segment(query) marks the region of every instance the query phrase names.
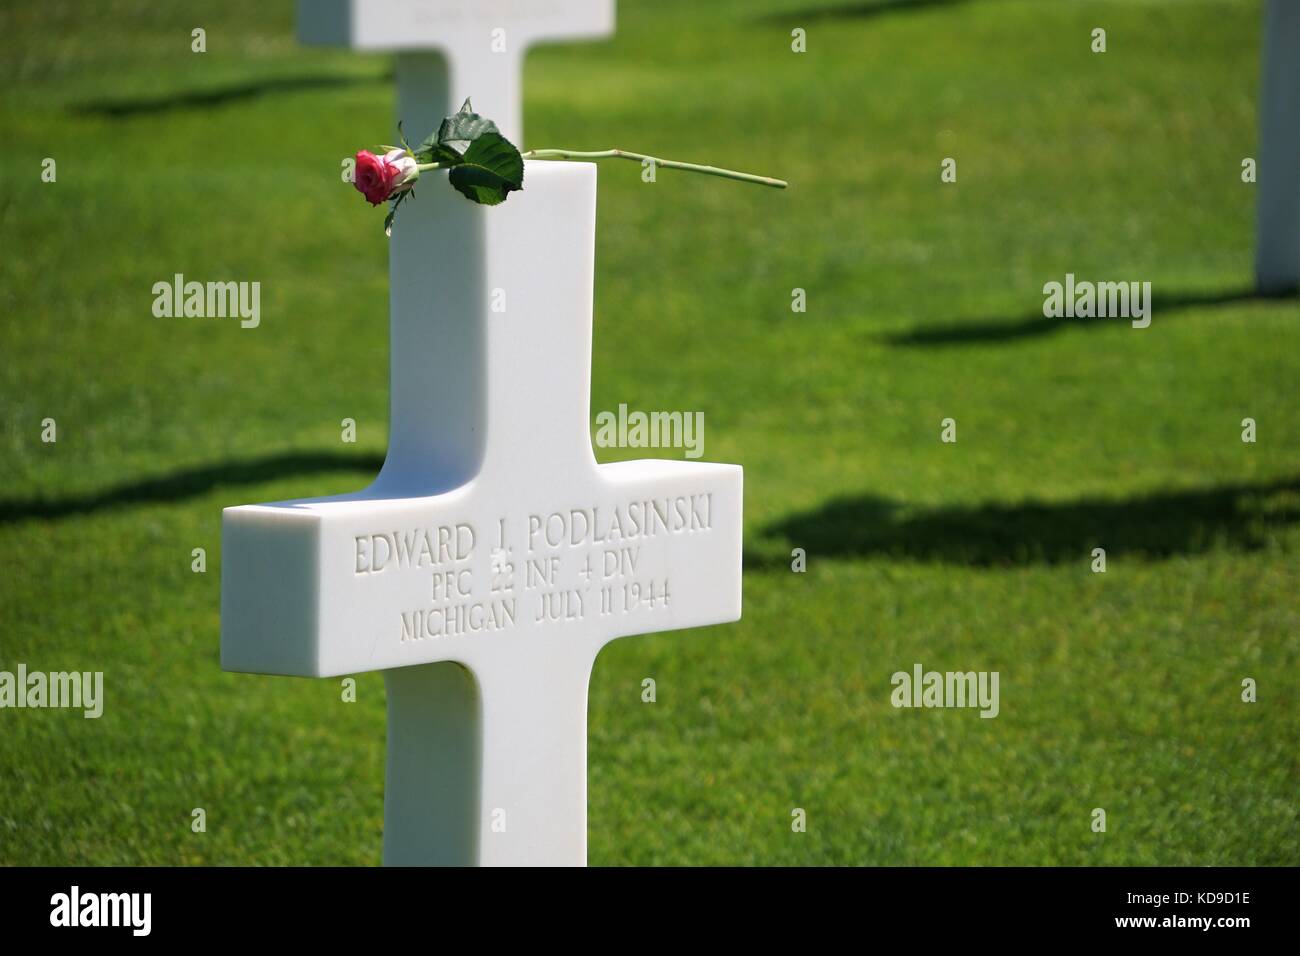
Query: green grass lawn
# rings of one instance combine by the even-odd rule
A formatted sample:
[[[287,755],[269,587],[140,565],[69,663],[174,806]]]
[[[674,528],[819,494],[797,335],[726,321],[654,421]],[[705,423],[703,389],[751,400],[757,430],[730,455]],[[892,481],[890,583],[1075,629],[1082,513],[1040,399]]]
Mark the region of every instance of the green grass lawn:
[[[592,408],[703,410],[707,459],[744,464],[747,564],[742,622],[616,642],[600,654],[590,686],[589,827],[592,864],[1295,864],[1300,861],[1300,562],[1300,308],[1250,297],[1255,187],[1240,181],[1241,158],[1255,155],[1260,8],[1257,2],[859,2],[622,0],[613,41],[536,50],[526,67],[528,145],[634,149],[785,177],[787,193],[665,172],[649,187],[630,163],[601,166]],[[107,702],[97,722],[70,711],[0,711],[0,864],[374,864],[380,862],[385,710],[381,675],[360,675],[356,704],[341,703],[339,682],[225,674],[219,668],[220,513],[223,506],[357,489],[375,473],[387,440],[387,269],[379,216],[340,182],[340,158],[392,134],[391,60],[297,46],[288,2],[7,4],[0,29],[0,669],[104,671]],[[1154,284],[1153,323],[1042,318],[1042,284],[1067,274]],[[1001,714],[892,708],[890,674],[913,666],[1000,672]],[[174,275],[262,282],[262,323],[153,317],[151,285]],[[940,184],[940,161],[958,159],[958,183]],[[1108,29],[1108,52],[1089,52],[1093,27]],[[358,421],[358,444],[340,443],[342,418]],[[807,29],[807,53],[790,52],[790,29]],[[190,29],[202,26],[209,52],[190,53]],[[790,572],[793,547],[807,549],[808,573]],[[42,158],[57,159],[57,183],[40,182]],[[658,702],[641,703],[642,678],[656,678]],[[807,290],[807,313],[790,312],[792,288]],[[1258,681],[1258,703],[1240,701],[1243,678]],[[207,574],[190,572],[195,547],[207,548]],[[1242,418],[1258,421],[1258,442],[1241,442]],[[791,832],[791,809],[807,810],[807,833]],[[207,810],[207,833],[190,832],[193,808]],[[939,441],[945,417],[957,420],[957,443]],[[1105,575],[1089,570],[1097,546],[1108,549]],[[58,442],[39,440],[45,417],[57,420]],[[1107,833],[1090,829],[1095,807],[1107,810]]]

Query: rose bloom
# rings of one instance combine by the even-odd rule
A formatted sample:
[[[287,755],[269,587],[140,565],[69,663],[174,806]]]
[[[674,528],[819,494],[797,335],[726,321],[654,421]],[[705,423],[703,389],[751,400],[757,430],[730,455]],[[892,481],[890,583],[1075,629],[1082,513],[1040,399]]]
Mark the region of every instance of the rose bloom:
[[[379,205],[410,186],[419,176],[417,161],[403,149],[394,149],[380,157],[366,150],[359,151],[355,158],[356,165],[354,185],[372,205]]]

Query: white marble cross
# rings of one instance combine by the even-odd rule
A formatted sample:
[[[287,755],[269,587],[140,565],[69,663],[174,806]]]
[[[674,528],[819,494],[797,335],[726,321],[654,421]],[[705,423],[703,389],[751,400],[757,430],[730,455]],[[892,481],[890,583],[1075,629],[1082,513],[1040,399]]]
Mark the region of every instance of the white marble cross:
[[[614,29],[614,0],[299,0],[299,38],[304,43],[346,46],[363,51],[397,51],[397,81],[399,93],[399,116],[409,137],[423,137],[470,96],[478,113],[492,119],[503,134],[522,149],[521,75],[524,56],[529,47],[538,43],[608,36]]]
[[[426,183],[398,215],[390,245],[391,394],[388,456],[375,483],[354,495],[226,509],[223,519],[222,665],[231,670],[312,677],[384,670],[389,709],[383,858],[390,864],[583,864],[586,856],[586,716],[588,676],[601,645],[619,636],[736,620],[740,615],[741,468],[665,460],[596,465],[588,433],[596,172],[590,164],[529,162],[523,190],[495,209],[473,205],[441,182]],[[302,38],[398,52],[398,106],[408,135],[423,136],[467,96],[517,144],[520,140],[519,67],[529,42],[606,34],[612,28],[613,0],[374,0],[312,0],[299,6]]]
[[[1257,175],[1258,183],[1256,269],[1257,289],[1263,294],[1293,293],[1300,285],[1300,0],[1269,0],[1264,17],[1259,151]]]
[[[533,161],[526,164],[524,188],[499,207],[477,207],[441,183],[429,183],[399,213],[391,242],[391,419],[388,457],[374,485],[354,495],[229,508],[223,513],[222,666],[230,670],[311,677],[384,670],[389,699],[384,854],[386,863],[584,864],[586,853],[586,720],[588,679],[598,650],[615,637],[737,620],[741,607],[741,468],[731,465],[659,460],[597,465],[589,431],[596,171],[592,164]],[[640,684],[624,691],[640,707]],[[321,369],[321,375],[347,376],[343,369]]]

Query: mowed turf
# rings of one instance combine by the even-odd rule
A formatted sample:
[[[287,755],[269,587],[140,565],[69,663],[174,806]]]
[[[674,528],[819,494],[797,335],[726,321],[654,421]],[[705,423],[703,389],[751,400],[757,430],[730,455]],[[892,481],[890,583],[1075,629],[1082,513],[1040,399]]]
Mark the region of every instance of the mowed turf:
[[[528,146],[621,147],[786,177],[786,193],[665,171],[649,186],[630,163],[601,166],[592,409],[703,410],[707,459],[744,464],[747,562],[742,622],[616,642],[600,654],[590,686],[589,855],[592,864],[1296,864],[1300,666],[1300,308],[1250,296],[1255,186],[1241,182],[1241,159],[1255,155],[1260,7],[1253,2],[710,3],[623,0],[613,41],[536,50],[526,66]],[[218,668],[221,507],[356,489],[374,475],[385,447],[387,406],[386,246],[378,214],[339,180],[342,157],[393,136],[391,60],[297,46],[290,2],[138,2],[6,5],[0,27],[0,669],[104,671],[105,714],[0,710],[0,864],[374,864],[380,862],[385,712],[382,678],[360,674],[355,704],[342,702],[340,682],[225,674]],[[1156,305],[1147,330],[1116,320],[1043,320],[1041,287],[1070,271],[1081,279],[1151,281]],[[152,316],[152,283],[173,277],[261,282],[261,325]],[[890,674],[925,669],[1000,672],[1000,714],[892,708]],[[940,183],[942,158],[958,160],[958,183]],[[190,53],[192,28],[206,29],[208,53]],[[340,442],[341,419],[358,422],[357,444]],[[1108,30],[1108,52],[1089,51],[1095,26]],[[807,573],[790,571],[791,549],[807,549]],[[43,158],[57,159],[57,183],[40,182]],[[56,419],[58,442],[41,443],[42,419]],[[940,442],[942,419],[956,419],[957,443]],[[1241,702],[1243,678],[1258,682],[1258,703]],[[807,30],[807,53],[790,51],[793,28]],[[1090,572],[1094,547],[1107,549],[1106,573]],[[790,311],[793,288],[806,289],[807,312]],[[207,574],[190,571],[197,547],[207,549]],[[1240,440],[1245,417],[1257,421],[1258,442]],[[1093,808],[1107,811],[1107,832],[1092,832]],[[657,681],[657,702],[641,702],[645,677]],[[807,833],[792,832],[793,809],[806,810]],[[605,462],[642,452],[599,449]]]

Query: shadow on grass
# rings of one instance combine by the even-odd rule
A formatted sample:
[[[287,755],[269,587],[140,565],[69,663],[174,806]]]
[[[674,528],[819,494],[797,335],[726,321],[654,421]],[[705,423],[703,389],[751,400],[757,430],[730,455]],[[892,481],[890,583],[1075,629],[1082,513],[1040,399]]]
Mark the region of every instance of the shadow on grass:
[[[1071,328],[1097,329],[1129,326],[1129,320],[1113,318],[1048,318],[1040,313],[1015,319],[979,319],[952,325],[917,329],[883,338],[887,344],[899,346],[932,346],[963,345],[1012,341],[1052,334]],[[1167,317],[1168,313],[1187,309],[1235,304],[1253,301],[1276,301],[1295,294],[1264,295],[1251,288],[1240,288],[1213,292],[1161,294],[1153,294],[1150,315],[1153,325]]]
[[[390,72],[377,76],[316,75],[271,78],[207,89],[173,93],[157,96],[126,99],[100,99],[74,105],[71,109],[74,114],[118,118],[161,113],[177,110],[210,109],[266,95],[374,84],[390,81],[394,75]]]
[[[60,499],[0,499],[0,525],[17,523],[28,520],[55,519],[141,504],[176,502],[204,495],[219,487],[258,484],[286,477],[345,471],[363,472],[373,478],[383,464],[383,455],[331,452],[289,452],[257,458],[196,467],[114,486],[104,490]]]
[[[983,566],[1007,566],[1088,561],[1092,547],[1105,547],[1109,559],[1120,553],[1160,559],[1221,546],[1253,551],[1266,545],[1269,529],[1300,522],[1300,481],[1299,477],[1269,482],[1228,484],[1202,489],[1160,492],[1127,499],[1087,498],[1064,502],[1009,505],[996,502],[911,511],[888,499],[868,494],[834,499],[815,509],[787,517],[763,528],[745,555],[746,568],[757,570],[789,568],[791,548],[804,548],[810,559],[891,556],[920,561]]]
[[[931,9],[951,7],[971,2],[971,0],[869,0],[865,2],[842,3],[835,5],[805,7],[764,15],[761,19],[766,22],[789,23],[795,26],[799,23],[838,19],[866,19],[893,14],[919,12]]]

